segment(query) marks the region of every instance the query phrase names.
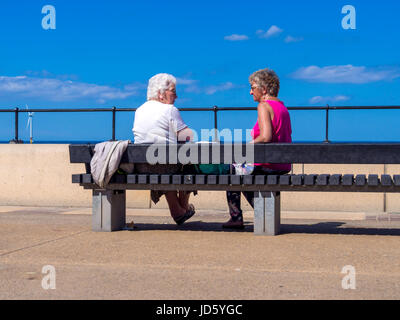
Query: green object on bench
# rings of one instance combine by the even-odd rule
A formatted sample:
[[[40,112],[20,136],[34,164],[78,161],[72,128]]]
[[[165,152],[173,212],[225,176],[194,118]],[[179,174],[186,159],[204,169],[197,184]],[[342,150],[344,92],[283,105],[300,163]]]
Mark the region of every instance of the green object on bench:
[[[230,165],[228,164],[197,164],[199,165],[195,165],[196,170],[198,173],[209,174],[229,174],[230,172]]]

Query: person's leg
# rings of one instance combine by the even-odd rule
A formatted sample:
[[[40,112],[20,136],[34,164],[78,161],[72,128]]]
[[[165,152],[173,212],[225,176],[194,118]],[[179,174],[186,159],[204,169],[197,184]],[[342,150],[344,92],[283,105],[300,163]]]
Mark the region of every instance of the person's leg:
[[[225,228],[243,228],[244,224],[243,223],[243,218],[242,211],[240,206],[240,202],[241,192],[233,191],[227,191],[226,193],[228,206],[230,215],[231,217],[229,221],[223,224],[224,229]]]
[[[186,210],[186,209],[182,207],[179,201],[179,199],[176,191],[169,191],[165,193],[165,194],[169,207],[171,216],[178,225],[182,224],[193,216],[195,212],[194,207],[190,208],[191,207],[189,204],[189,209]]]
[[[245,191],[244,193],[243,191],[243,194],[246,199],[253,209],[254,207],[254,192]]]
[[[187,210],[182,207],[181,205],[176,191],[169,191],[165,193],[165,196],[167,200],[171,216],[175,219],[180,217],[185,214]]]
[[[189,201],[190,193],[185,191],[179,191],[179,195],[178,197],[180,206],[186,210],[186,211],[190,209],[189,206]]]

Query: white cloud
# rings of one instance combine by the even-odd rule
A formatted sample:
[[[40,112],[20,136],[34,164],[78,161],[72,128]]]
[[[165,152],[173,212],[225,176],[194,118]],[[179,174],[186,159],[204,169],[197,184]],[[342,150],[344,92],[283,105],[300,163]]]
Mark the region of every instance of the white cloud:
[[[217,92],[230,90],[239,87],[230,82],[226,82],[218,85],[209,86],[205,88],[205,92],[207,95],[211,95]]]
[[[126,85],[123,89],[107,86],[67,80],[63,80],[51,78],[39,78],[24,76],[17,76],[13,77],[5,76],[0,76],[0,95],[10,94],[23,96],[24,97],[35,97],[50,101],[68,101],[86,98],[87,99],[94,99],[100,103],[104,103],[109,100],[122,99],[138,94],[140,89],[144,89],[142,84],[134,84]]]
[[[298,42],[305,40],[301,37],[293,37],[289,35],[283,40],[287,43]]]
[[[256,34],[261,38],[270,38],[274,36],[276,36],[283,32],[283,29],[280,28],[275,25],[272,25],[266,32],[262,30],[257,30]]]
[[[180,85],[192,85],[198,82],[197,81],[197,80],[176,77],[178,87]]]
[[[227,82],[215,85],[206,86],[199,84],[198,80],[189,79],[185,78],[177,78],[177,83],[178,87],[180,85],[184,86],[183,91],[187,93],[202,94],[212,95],[216,93],[221,91],[225,91],[233,89],[243,87],[240,85],[236,85],[231,82]]]
[[[247,35],[231,34],[233,35],[225,36],[224,38],[225,40],[232,41],[242,41],[247,40],[249,39]]]
[[[369,68],[363,66],[344,65],[340,66],[329,66],[323,67],[313,66],[303,67],[294,72],[291,76],[295,79],[304,80],[314,82],[337,83],[344,83],[361,84],[385,80],[391,80],[400,77],[400,69],[391,67]]]
[[[350,99],[350,97],[343,95],[337,95],[332,97],[328,96],[316,96],[310,99],[309,102],[310,104],[325,103],[332,103],[337,102],[346,101]]]

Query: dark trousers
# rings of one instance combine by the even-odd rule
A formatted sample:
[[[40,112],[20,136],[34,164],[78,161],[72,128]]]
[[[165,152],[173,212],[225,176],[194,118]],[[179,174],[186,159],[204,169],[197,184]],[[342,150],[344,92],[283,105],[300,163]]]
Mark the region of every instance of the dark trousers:
[[[235,191],[227,191],[226,193],[230,216],[233,221],[243,221],[243,217],[241,207],[241,193],[242,193],[253,209],[254,207],[254,192],[250,192],[246,191],[245,192]],[[261,166],[256,166],[252,174],[253,175],[269,175],[273,174],[278,175],[286,174],[290,171],[278,171],[260,167]],[[234,167],[233,170],[234,173]]]

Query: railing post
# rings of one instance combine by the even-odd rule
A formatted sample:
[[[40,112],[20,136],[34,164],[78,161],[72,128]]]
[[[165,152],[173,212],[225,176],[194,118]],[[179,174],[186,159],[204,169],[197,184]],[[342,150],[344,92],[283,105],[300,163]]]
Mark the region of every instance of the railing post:
[[[17,144],[24,143],[20,140],[19,139],[18,127],[19,125],[19,109],[17,106],[15,109],[15,138],[9,142],[13,144]]]
[[[329,105],[327,105],[326,108],[326,122],[325,139],[324,143],[330,143],[328,133],[329,135]]]
[[[214,140],[217,141],[218,141],[218,136],[217,132],[218,128],[217,117],[218,108],[217,106],[213,106],[214,116],[214,128],[215,130],[214,135],[215,133]]]
[[[112,109],[112,141],[115,141],[116,139],[115,134],[115,130],[116,114],[116,108],[115,105]]]

